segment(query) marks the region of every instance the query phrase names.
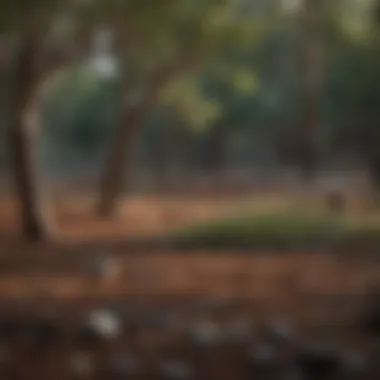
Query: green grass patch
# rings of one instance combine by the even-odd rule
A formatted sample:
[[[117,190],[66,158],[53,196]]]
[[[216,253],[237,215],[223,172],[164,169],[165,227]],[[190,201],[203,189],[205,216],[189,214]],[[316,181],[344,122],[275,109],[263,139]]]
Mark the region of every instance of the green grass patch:
[[[186,227],[176,231],[167,238],[174,246],[189,248],[236,248],[269,249],[320,249],[368,244],[380,246],[380,221],[361,220],[351,217],[340,216],[329,214],[305,212],[298,210],[286,210],[279,212],[261,213],[227,218],[198,224]]]

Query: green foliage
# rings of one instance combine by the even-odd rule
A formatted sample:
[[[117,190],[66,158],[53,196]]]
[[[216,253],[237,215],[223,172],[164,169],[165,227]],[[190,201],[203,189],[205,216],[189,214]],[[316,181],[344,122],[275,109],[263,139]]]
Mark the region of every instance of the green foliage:
[[[119,55],[128,65],[136,70],[144,72],[153,70],[158,67],[180,59],[183,54],[189,54],[189,49],[194,50],[192,54],[197,57],[212,56],[222,47],[231,46],[248,41],[251,45],[257,34],[257,26],[247,20],[239,20],[234,9],[234,1],[230,0],[223,1],[207,0],[202,1],[186,0],[166,0],[162,1],[140,0],[119,1],[115,0],[94,0],[88,4],[87,15],[93,23],[102,23],[108,26],[114,33],[118,40]]]
[[[76,8],[77,1],[68,0],[64,1],[54,0],[0,0],[0,31],[3,33],[13,35],[19,35],[25,32],[25,31],[30,32],[30,28],[33,27],[34,31],[45,32],[45,34],[50,27],[51,21],[63,10],[67,10],[69,7]]]
[[[378,150],[378,143],[379,133],[378,122],[380,115],[378,104],[380,97],[380,78],[378,46],[369,44],[361,44],[350,41],[345,41],[336,52],[329,63],[328,77],[325,99],[325,119],[329,121],[329,128],[325,130],[327,140],[331,142],[333,147],[342,147],[351,148],[369,158]]]
[[[239,157],[254,157],[260,149],[274,150],[278,137],[290,134],[298,121],[300,109],[300,80],[297,68],[297,45],[299,28],[293,15],[284,14],[266,1],[257,1],[255,11],[242,14],[233,1],[211,2],[213,1],[167,0],[158,2],[151,0],[93,0],[80,8],[79,17],[94,26],[108,25],[115,33],[119,58],[131,87],[147,84],[148,92],[151,78],[163,66],[174,67],[172,76],[161,89],[157,108],[170,108],[173,114],[162,113],[155,115],[154,121],[146,124],[145,129],[154,129],[157,135],[163,126],[172,122],[197,138],[194,155],[200,157],[202,149],[209,149],[206,143],[218,129],[223,129],[226,143]],[[370,26],[370,1],[348,0],[329,2],[325,16],[326,36],[325,66],[326,80],[319,140],[323,152],[338,152],[337,148],[346,147],[368,156],[377,149],[380,89],[379,46]],[[61,87],[47,108],[48,129],[60,142],[64,141],[86,151],[94,149],[112,130],[118,108],[117,93],[113,88],[91,72],[71,74],[70,80],[62,79]]]
[[[60,77],[52,91],[45,100],[44,111],[44,119],[45,121],[44,130],[47,135],[54,139],[62,145],[67,145],[74,149],[80,150],[86,154],[92,154],[100,149],[104,145],[104,141],[109,137],[116,122],[116,118],[118,111],[118,102],[114,85],[90,70],[80,69],[75,70],[69,70],[62,72]]]
[[[365,242],[370,242],[378,247],[380,243],[378,223],[359,223],[340,217],[324,214],[318,214],[297,210],[287,210],[282,212],[263,213],[233,218],[223,219],[184,228],[166,237],[167,243],[176,246],[193,248],[197,247],[239,249],[274,249],[303,250],[351,248],[358,244]]]
[[[189,75],[188,76],[184,76],[163,89],[159,101],[160,104],[165,104],[175,108],[184,120],[188,120],[189,124],[192,128],[198,129],[210,124],[218,117],[221,111],[219,103],[206,100],[204,97],[196,77]]]

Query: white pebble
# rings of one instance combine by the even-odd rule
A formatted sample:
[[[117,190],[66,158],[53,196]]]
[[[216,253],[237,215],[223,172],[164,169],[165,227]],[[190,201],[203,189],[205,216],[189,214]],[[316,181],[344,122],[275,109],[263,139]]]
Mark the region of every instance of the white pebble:
[[[117,339],[121,335],[122,331],[122,324],[115,314],[106,310],[97,310],[92,312],[91,312],[86,322],[85,327],[92,331],[101,338],[109,340]]]

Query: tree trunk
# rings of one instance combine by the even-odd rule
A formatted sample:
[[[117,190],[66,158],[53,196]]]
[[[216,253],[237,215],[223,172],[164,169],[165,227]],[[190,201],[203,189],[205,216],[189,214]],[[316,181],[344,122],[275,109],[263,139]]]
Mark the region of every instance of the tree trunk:
[[[225,155],[226,153],[226,144],[227,138],[225,129],[223,125],[218,124],[211,130],[206,143],[205,150],[205,159],[204,164],[208,171],[212,173],[217,175],[221,174],[226,163]]]
[[[128,158],[143,118],[145,113],[145,109],[140,107],[125,111],[119,124],[112,143],[111,144],[109,154],[101,177],[99,197],[96,211],[99,217],[108,217],[113,213],[115,204],[124,182],[125,172],[128,162]]]
[[[157,137],[154,148],[152,152],[152,156],[155,170],[156,186],[157,190],[161,191],[166,189],[169,183],[170,179],[169,171],[170,167],[171,152],[172,142],[171,130],[167,129],[171,127],[165,127],[163,129],[161,135]]]
[[[303,0],[303,5],[300,11],[300,72],[302,84],[301,116],[297,135],[298,155],[298,162],[301,176],[306,182],[310,182],[314,178],[317,167],[317,139],[320,109],[320,103],[322,95],[323,81],[323,39],[322,26],[323,9],[321,0]]]
[[[127,159],[136,136],[146,113],[155,103],[159,90],[166,84],[176,75],[185,71],[186,67],[191,67],[198,58],[194,53],[195,49],[188,47],[183,55],[180,56],[177,61],[170,65],[158,69],[152,76],[147,94],[141,101],[139,105],[131,108],[127,106],[123,113],[120,123],[116,132],[114,141],[111,144],[109,153],[104,170],[101,176],[100,185],[100,192],[96,210],[99,217],[110,217],[114,211],[116,202],[124,181],[124,174],[127,163]]]
[[[19,206],[21,229],[23,236],[29,240],[36,241],[44,240],[47,235],[47,230],[48,224],[43,211],[42,200],[42,196],[37,174],[36,161],[33,152],[33,147],[35,139],[31,132],[25,128],[21,120],[14,122],[11,133],[10,140],[10,145],[12,153],[13,164],[14,186],[16,195],[19,202]]]
[[[41,189],[37,174],[37,164],[33,146],[36,139],[36,126],[33,120],[27,118],[28,109],[32,98],[35,94],[37,80],[34,70],[34,63],[36,52],[35,40],[32,38],[26,38],[19,51],[16,61],[14,81],[12,85],[13,96],[10,106],[10,148],[12,157],[14,190],[19,204],[19,209],[22,235],[29,240],[36,241],[44,239],[47,233],[48,222],[44,215],[41,203],[42,199]]]

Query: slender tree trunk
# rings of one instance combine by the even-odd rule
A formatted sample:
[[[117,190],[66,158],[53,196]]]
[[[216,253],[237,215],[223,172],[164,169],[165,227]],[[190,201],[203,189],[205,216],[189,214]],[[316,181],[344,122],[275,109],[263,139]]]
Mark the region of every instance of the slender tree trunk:
[[[156,185],[158,190],[165,190],[167,187],[170,180],[170,176],[169,174],[171,154],[172,142],[171,130],[167,129],[171,127],[164,127],[160,136],[156,140],[153,157],[155,171],[156,177]]]
[[[15,193],[19,202],[19,207],[22,235],[29,240],[37,241],[42,240],[46,237],[48,225],[43,209],[41,191],[39,184],[36,165],[36,160],[34,154],[34,147],[35,137],[33,132],[24,127],[23,122],[15,120],[13,124],[10,139],[10,145],[12,153],[14,184]]]
[[[117,200],[123,186],[125,177],[125,170],[128,165],[128,159],[135,140],[140,130],[141,124],[148,110],[155,104],[157,95],[159,90],[171,77],[171,69],[166,68],[161,71],[158,71],[152,81],[148,94],[142,99],[138,105],[132,106],[125,106],[121,113],[121,117],[113,140],[110,145],[110,148],[104,169],[101,176],[100,183],[99,198],[96,207],[96,212],[99,217],[109,217],[114,213]]]
[[[207,169],[214,174],[219,175],[222,171],[225,165],[226,161],[225,157],[226,149],[226,144],[227,138],[225,129],[223,125],[218,124],[211,130],[205,148],[205,161],[204,163]]]
[[[194,135],[191,130],[179,125],[178,124],[175,145],[175,154],[176,160],[179,164],[177,168],[179,174],[182,182],[185,180],[189,183],[193,183],[193,177],[196,171],[199,171],[199,158],[201,151],[199,146]],[[184,122],[179,121],[180,124]]]
[[[111,143],[109,154],[101,177],[99,197],[97,207],[97,214],[101,217],[108,217],[113,213],[115,204],[118,196],[123,186],[125,177],[125,170],[128,165],[128,159],[141,123],[145,113],[145,109],[141,107],[137,107],[139,108],[126,110],[122,116],[120,123],[115,134],[114,139]]]
[[[160,191],[165,190],[168,186],[171,179],[171,165],[173,156],[174,136],[175,132],[173,126],[173,115],[170,109],[161,106],[158,116],[154,133],[154,141],[150,149],[152,166],[154,169],[156,190]]]
[[[314,179],[315,173],[317,169],[317,161],[318,157],[317,148],[317,138],[319,122],[320,108],[320,104],[322,95],[324,66],[323,61],[323,35],[322,30],[323,4],[323,0],[304,0],[299,15],[300,27],[299,31],[300,35],[300,72],[302,84],[301,117],[300,117],[298,137],[298,155],[299,167],[302,177],[307,183]]]
[[[101,217],[108,217],[112,215],[115,209],[117,198],[120,193],[124,180],[127,163],[131,148],[140,129],[141,124],[147,111],[155,104],[158,93],[161,88],[168,83],[173,76],[183,72],[186,68],[193,65],[194,58],[194,53],[195,49],[185,49],[185,54],[177,59],[179,60],[170,65],[158,69],[152,76],[149,91],[139,104],[133,108],[127,106],[124,111],[117,129],[114,140],[111,144],[105,167],[101,176],[99,198],[96,207],[96,213]]]
[[[28,107],[35,92],[37,81],[34,71],[34,63],[36,52],[36,41],[32,38],[26,38],[19,51],[15,64],[14,80],[12,84],[13,95],[10,106],[10,148],[12,157],[14,190],[18,200],[21,224],[22,235],[29,240],[37,241],[45,238],[47,233],[48,222],[43,212],[41,190],[37,173],[37,165],[34,146],[36,140],[37,126],[32,119],[27,117]]]

